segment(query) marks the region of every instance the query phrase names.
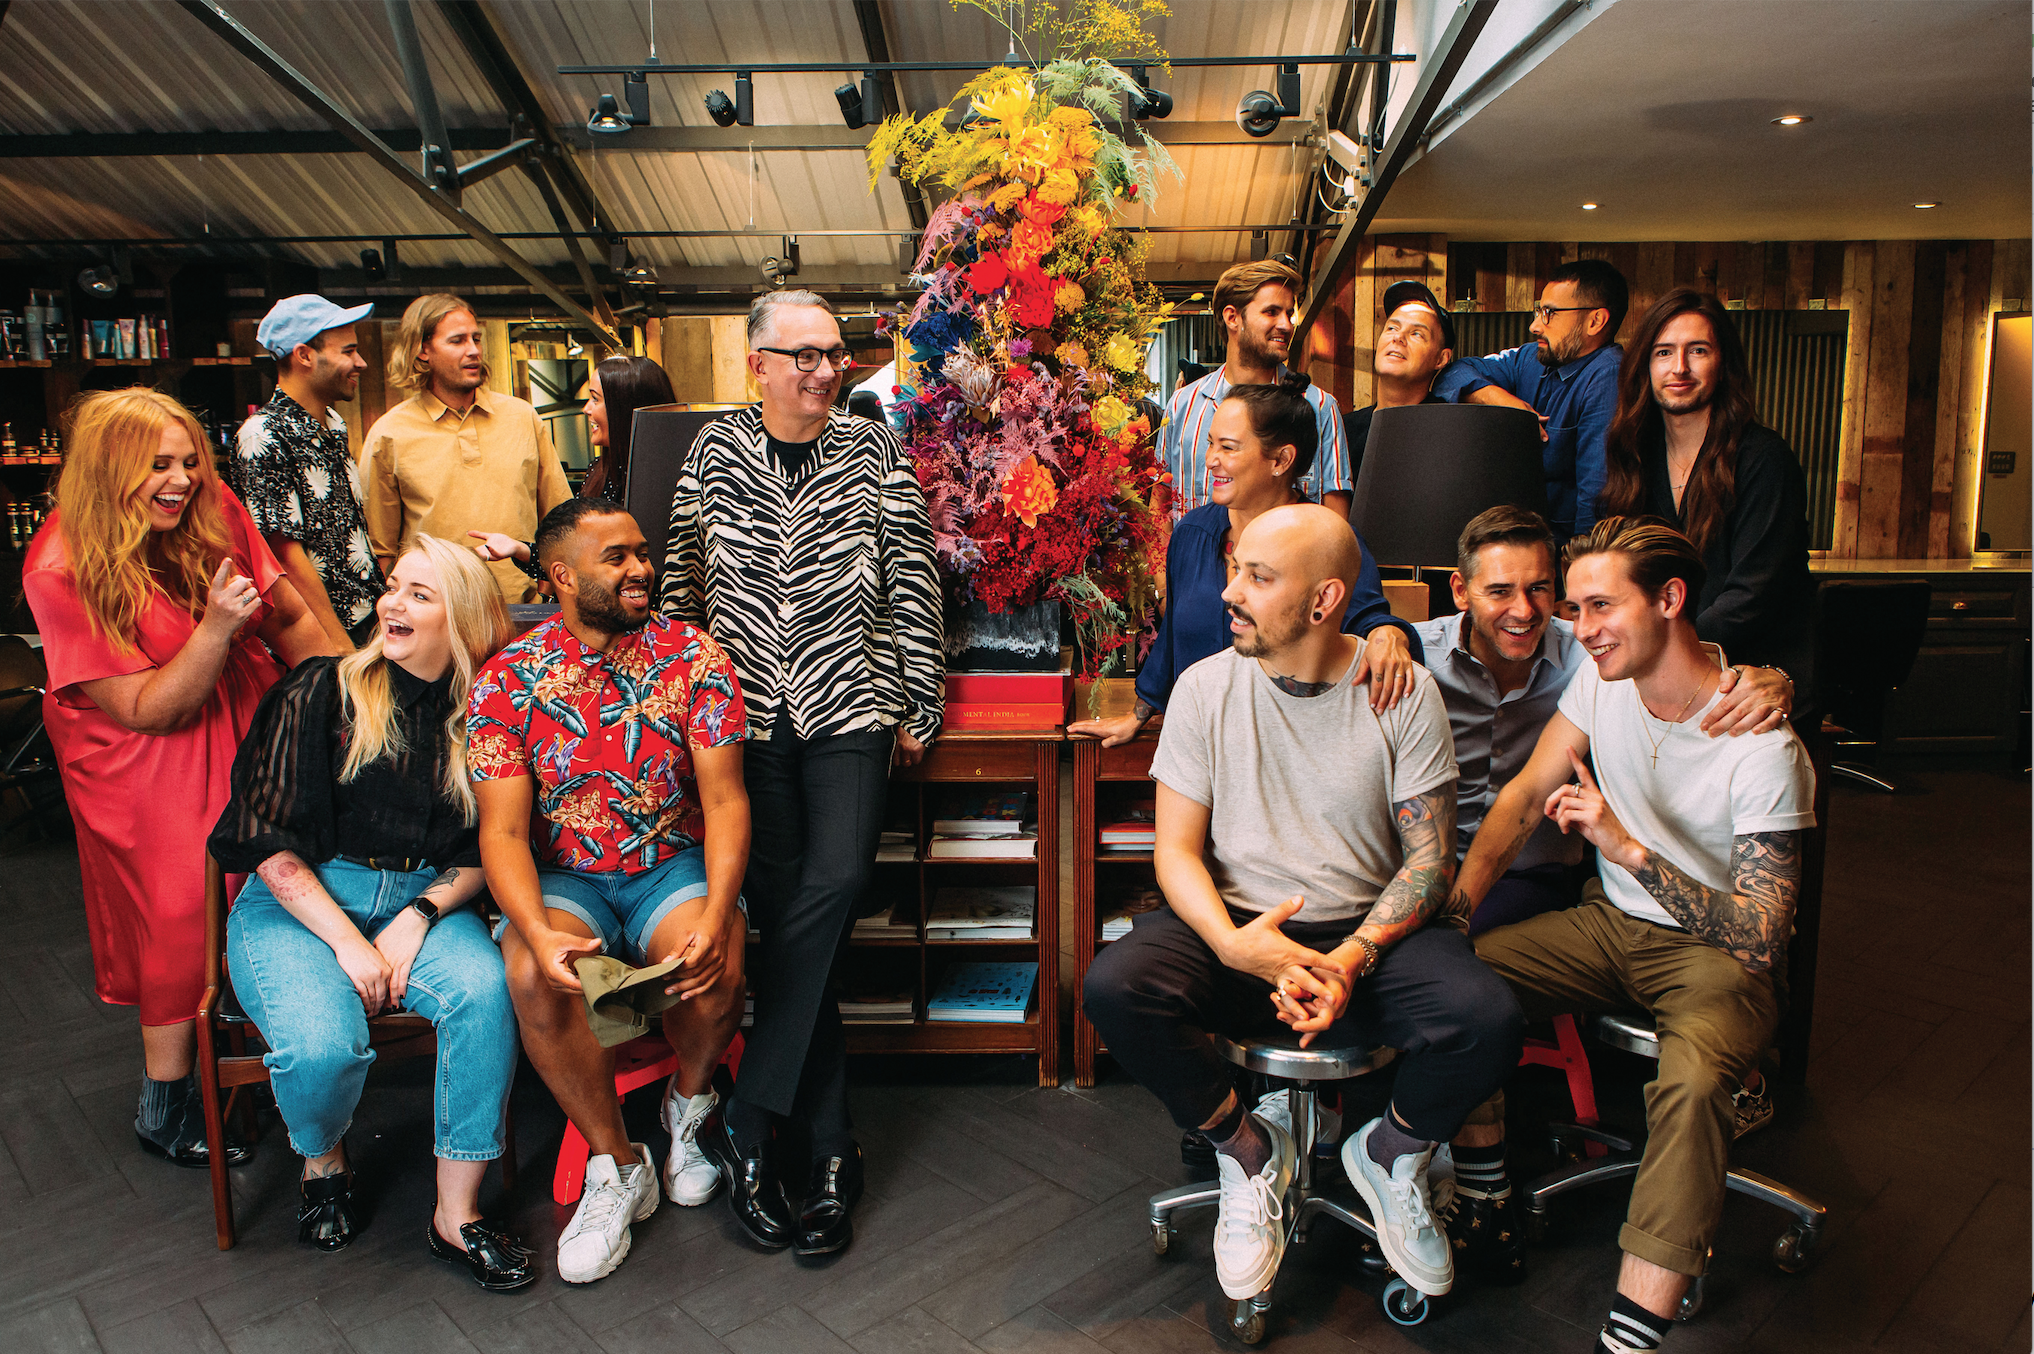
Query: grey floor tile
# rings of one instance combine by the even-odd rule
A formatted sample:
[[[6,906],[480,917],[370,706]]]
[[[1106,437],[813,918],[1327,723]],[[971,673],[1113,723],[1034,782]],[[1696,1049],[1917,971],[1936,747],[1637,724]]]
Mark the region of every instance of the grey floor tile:
[[[1140,1261],[1149,1250],[1148,1191],[1140,1187],[1129,1190],[1095,1208],[1081,1213],[989,1265],[963,1277],[919,1301],[924,1311],[970,1339],[979,1339],[988,1329],[1052,1296],[1097,1269],[1135,1256]]]
[[[797,1351],[801,1354],[855,1354],[854,1348],[818,1322],[807,1312],[796,1306],[786,1306],[768,1316],[728,1333],[721,1342],[735,1354],[778,1354],[782,1351]]]
[[[1099,1354],[1103,1347],[1042,1307],[1034,1307],[1017,1314],[979,1336],[975,1343],[986,1354],[1073,1354]]]
[[[410,1354],[414,1351],[428,1351],[432,1354],[479,1354],[478,1349],[435,1302],[424,1302],[348,1332],[345,1339],[358,1354]]]
[[[0,1348],[14,1354],[96,1354],[102,1348],[81,1307],[75,1299],[66,1299],[18,1315],[0,1324]]]
[[[1032,1123],[1016,1122],[1006,1109],[969,1088],[946,1097],[941,1122],[952,1130],[1019,1163],[1054,1184],[1097,1203],[1112,1197],[1146,1176],[1063,1133]],[[1053,1094],[1048,1092],[1032,1092],[1034,1098]]]
[[[600,1347],[595,1340],[553,1304],[546,1302],[486,1324],[467,1328],[467,1338],[483,1354],[596,1354]]]
[[[912,1307],[858,1335],[850,1344],[861,1354],[981,1354],[979,1347],[919,1308]]]
[[[611,1354],[706,1354],[726,1348],[677,1307],[666,1305],[635,1316],[627,1321],[604,1330],[598,1337],[599,1347]],[[781,1345],[773,1348],[788,1350],[802,1347],[798,1345]],[[768,1346],[750,1346],[754,1348],[772,1348]]]
[[[161,1308],[133,1321],[98,1332],[100,1343],[106,1354],[226,1354],[226,1347],[194,1298],[169,1307]]]
[[[1041,1182],[1040,1174],[952,1128],[943,1114],[920,1103],[891,1098],[875,1108],[856,1111],[857,1129],[871,1140],[864,1145],[872,1147],[879,1143],[919,1164],[984,1201],[995,1202]]]
[[[1878,1342],[1885,1349],[1988,1348],[2006,1339],[2026,1316],[2029,1304],[2011,1293],[2010,1284],[2028,1274],[2030,1195],[2025,1185],[2001,1183],[1995,1185],[1935,1263]]]
[[[231,1354],[352,1354],[351,1348],[338,1330],[323,1314],[314,1300],[291,1307],[224,1336]]]

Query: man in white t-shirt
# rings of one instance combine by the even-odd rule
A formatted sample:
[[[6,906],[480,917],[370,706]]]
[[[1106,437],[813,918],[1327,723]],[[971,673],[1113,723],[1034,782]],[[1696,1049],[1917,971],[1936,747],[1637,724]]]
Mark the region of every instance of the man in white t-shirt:
[[[1450,1138],[1516,1066],[1523,1023],[1512,995],[1477,958],[1461,930],[1427,925],[1445,903],[1453,874],[1456,765],[1445,707],[1429,675],[1416,667],[1414,689],[1391,710],[1372,710],[1366,686],[1354,681],[1365,642],[1338,629],[1362,559],[1354,531],[1330,509],[1306,503],[1278,508],[1254,519],[1235,546],[1236,573],[1224,593],[1235,645],[1190,667],[1175,685],[1152,770],[1156,785],[1155,872],[1170,907],[1147,914],[1096,958],[1084,982],[1084,1008],[1120,1064],[1163,1101],[1181,1128],[1201,1130],[1215,1144],[1221,1188],[1215,1246],[1218,1277],[1230,1298],[1252,1298],[1274,1278],[1284,1245],[1283,1201],[1297,1162],[1288,1124],[1262,1103],[1254,1114],[1240,1100],[1209,1035],[1259,1036],[1286,1024],[1303,1038],[1403,1050],[1390,1109],[1345,1142],[1342,1162],[1372,1211],[1385,1255],[1407,1282],[1430,1294],[1446,1293],[1454,1278],[1451,1247],[1431,1215],[1425,1172],[1436,1142]]]
[[[1491,930],[1476,939],[1476,954],[1512,986],[1529,1018],[1571,1012],[1644,1009],[1662,1034],[1659,1072],[1646,1097],[1649,1135],[1620,1242],[1624,1255],[1617,1296],[1597,1347],[1612,1354],[1656,1348],[1693,1277],[1701,1274],[1720,1217],[1734,1125],[1733,1096],[1772,1039],[1801,874],[1803,832],[1813,825],[1814,778],[1807,752],[1790,728],[1736,738],[1706,737],[1700,723],[1716,702],[1721,668],[1698,640],[1689,609],[1704,583],[1705,569],[1691,542],[1654,517],[1612,517],[1567,544],[1567,594],[1579,609],[1574,633],[1593,661],[1571,679],[1527,766],[1497,795],[1463,863],[1452,911],[1472,910],[1546,818],[1588,839],[1598,850],[1600,878],[1585,885],[1582,905]]]

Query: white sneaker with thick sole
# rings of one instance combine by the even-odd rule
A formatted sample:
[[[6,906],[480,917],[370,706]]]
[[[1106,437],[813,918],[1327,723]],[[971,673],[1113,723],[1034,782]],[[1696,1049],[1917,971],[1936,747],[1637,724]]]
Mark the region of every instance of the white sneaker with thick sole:
[[[702,1205],[714,1197],[720,1182],[720,1171],[696,1140],[707,1117],[719,1103],[719,1095],[710,1089],[697,1096],[687,1098],[677,1090],[677,1078],[675,1072],[667,1083],[662,1106],[662,1122],[672,1141],[662,1174],[663,1193],[674,1203],[688,1207]]]
[[[1258,1118],[1259,1126],[1271,1142],[1271,1155],[1262,1171],[1248,1176],[1233,1157],[1217,1152],[1219,1194],[1214,1249],[1218,1278],[1225,1294],[1236,1301],[1253,1297],[1270,1285],[1278,1270],[1285,1244],[1284,1200],[1295,1174],[1297,1154],[1292,1138],[1284,1129]]]
[[[1433,1216],[1425,1173],[1433,1151],[1398,1155],[1388,1172],[1373,1161],[1367,1149],[1372,1133],[1383,1122],[1381,1118],[1368,1122],[1344,1143],[1340,1156],[1346,1173],[1368,1207],[1384,1257],[1407,1283],[1427,1296],[1444,1296],[1452,1288],[1454,1269],[1452,1246]]]
[[[612,1273],[628,1255],[631,1243],[630,1224],[649,1218],[660,1202],[657,1174],[649,1149],[644,1144],[630,1144],[636,1160],[621,1168],[613,1157],[605,1154],[589,1158],[580,1205],[558,1242],[558,1274],[567,1283],[589,1283]]]
[[[1291,1099],[1286,1090],[1268,1092],[1257,1104],[1254,1111],[1260,1119],[1284,1129],[1289,1135],[1293,1134]],[[1339,1138],[1342,1122],[1340,1112],[1321,1104],[1317,1096],[1315,1109],[1316,1127],[1316,1154],[1322,1153]]]

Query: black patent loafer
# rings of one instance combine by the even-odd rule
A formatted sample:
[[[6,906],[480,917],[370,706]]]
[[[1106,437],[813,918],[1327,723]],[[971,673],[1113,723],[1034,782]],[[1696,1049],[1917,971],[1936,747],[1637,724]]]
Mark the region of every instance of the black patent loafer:
[[[718,1113],[697,1137],[720,1171],[734,1217],[751,1240],[767,1249],[784,1249],[794,1241],[794,1222],[777,1174],[770,1145],[765,1142],[756,1156],[743,1157],[723,1119]]]
[[[853,1238],[851,1211],[863,1194],[864,1164],[860,1147],[854,1144],[849,1155],[820,1157],[813,1162],[810,1190],[799,1213],[795,1255],[814,1256],[838,1252],[848,1246]]]
[[[1526,1276],[1526,1260],[1520,1213],[1514,1193],[1496,1197],[1455,1187],[1451,1199],[1437,1209],[1455,1254],[1458,1271],[1467,1270],[1485,1284],[1508,1286],[1522,1282]]]
[[[208,1145],[202,1137],[195,1140],[178,1142],[173,1148],[163,1146],[137,1130],[136,1135],[138,1145],[147,1154],[179,1167],[202,1170],[209,1169],[211,1162]],[[253,1149],[229,1136],[225,1153],[227,1165],[232,1168],[250,1161]]]
[[[430,1253],[440,1259],[465,1268],[479,1286],[491,1292],[509,1292],[525,1287],[538,1278],[531,1253],[499,1223],[483,1219],[459,1227],[464,1249],[444,1239],[432,1221],[426,1221]]]
[[[348,1173],[300,1181],[301,1199],[298,1215],[300,1243],[327,1252],[335,1252],[350,1244],[358,1228],[351,1197],[352,1174]]]

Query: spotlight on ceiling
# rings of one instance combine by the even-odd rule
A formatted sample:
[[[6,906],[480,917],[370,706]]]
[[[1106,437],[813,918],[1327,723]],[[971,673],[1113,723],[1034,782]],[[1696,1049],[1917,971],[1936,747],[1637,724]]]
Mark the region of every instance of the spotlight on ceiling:
[[[1265,260],[1269,254],[1269,245],[1268,232],[1260,230],[1251,232],[1250,243],[1251,260],[1255,262]]]
[[[1916,209],[1931,209],[1938,208],[1944,205],[1941,201],[1926,201],[1922,202],[1917,202],[1913,204]]]
[[[1140,92],[1131,94],[1128,99],[1128,110],[1132,119],[1138,121],[1154,118],[1164,119],[1169,116],[1174,106],[1173,97],[1167,92],[1151,90],[1146,67],[1135,64],[1128,69]]]
[[[846,126],[852,130],[875,124],[881,117],[882,103],[880,87],[874,75],[865,73],[859,85],[851,83],[840,85],[834,92]]]
[[[363,273],[368,282],[375,283],[385,281],[388,273],[387,266],[383,256],[379,250],[368,248],[360,251],[360,262]]]
[[[736,125],[753,126],[752,83],[748,72],[737,72],[735,80],[735,94],[732,100],[722,90],[714,90],[705,95],[705,107],[712,120],[722,128]]]
[[[1771,120],[1773,125],[1783,127],[1791,127],[1808,123],[1814,120],[1812,116],[1797,114],[1786,114]]]
[[[116,294],[119,286],[118,276],[112,266],[103,264],[84,268],[77,276],[78,285],[85,292],[95,297],[106,298]]]
[[[1581,209],[1587,211],[1593,211],[1599,209],[1600,204],[1593,202],[1585,202],[1581,204]]]
[[[1254,90],[1244,96],[1235,114],[1238,127],[1251,137],[1262,138],[1272,134],[1283,118],[1299,116],[1300,83],[1297,64],[1280,64],[1277,97],[1265,90]]]
[[[630,72],[625,75],[624,94],[627,104],[627,113],[623,112],[619,102],[613,94],[600,94],[594,108],[590,110],[586,126],[589,133],[599,135],[618,135],[627,133],[634,127],[649,124],[649,112],[646,75],[642,72]]]

